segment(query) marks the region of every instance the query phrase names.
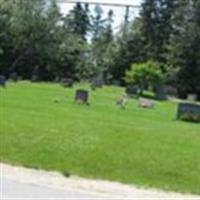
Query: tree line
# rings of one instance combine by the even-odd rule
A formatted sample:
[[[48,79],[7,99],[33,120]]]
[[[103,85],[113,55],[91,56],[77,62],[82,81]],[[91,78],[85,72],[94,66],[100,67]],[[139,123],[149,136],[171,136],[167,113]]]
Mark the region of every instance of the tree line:
[[[144,0],[141,6],[140,13],[138,17],[131,21],[125,20],[116,34],[112,29],[114,14],[112,10],[108,12],[106,18],[100,5],[92,9],[89,4],[77,3],[71,11],[65,16],[61,14],[59,7],[55,0],[36,0],[32,1],[22,0],[0,0],[0,73],[8,77],[11,73],[15,72],[20,75],[23,79],[32,79],[40,81],[59,80],[63,78],[70,78],[74,80],[91,80],[97,77],[103,79],[105,83],[110,84],[116,81],[126,85],[125,78],[128,70],[133,68],[134,64],[154,62],[159,63],[160,70],[165,78],[164,83],[172,86],[177,89],[180,96],[185,98],[188,93],[195,93],[200,95],[200,0]]]

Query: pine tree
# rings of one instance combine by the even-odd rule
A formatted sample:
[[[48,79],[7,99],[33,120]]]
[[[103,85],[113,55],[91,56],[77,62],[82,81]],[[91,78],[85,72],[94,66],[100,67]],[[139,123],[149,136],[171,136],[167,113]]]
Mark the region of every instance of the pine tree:
[[[10,60],[11,58],[11,52],[13,51],[14,45],[13,41],[9,27],[11,14],[11,10],[9,8],[11,4],[11,1],[9,0],[8,1],[0,0],[0,74],[8,75],[8,69],[11,64]]]
[[[95,16],[93,16],[92,26],[93,28],[92,37],[91,52],[92,62],[95,70],[93,71],[95,72],[94,76],[100,76],[107,82],[109,78],[109,70],[111,65],[112,59],[110,55],[112,51],[112,46],[114,38],[113,33],[112,27],[113,19],[113,12],[111,9],[108,13],[107,18],[103,19],[102,16],[102,10],[100,6],[96,6],[95,11]]]
[[[169,38],[171,34],[173,31],[173,27],[171,23],[171,21],[174,11],[177,6],[177,4],[178,0],[145,0],[143,4],[142,3],[142,8],[141,15],[140,13],[142,23],[141,32],[141,36],[143,40],[144,48],[146,52],[146,59],[152,59],[156,60],[160,62],[166,62],[165,55],[166,50],[166,46],[169,42]]]
[[[84,41],[85,39],[86,41],[88,32],[90,29],[89,5],[87,4],[76,3],[75,7],[73,9],[68,15],[65,22],[67,24],[69,31],[70,29],[72,33],[75,34],[79,35]]]
[[[180,96],[184,98],[190,93],[200,94],[200,46],[199,48],[200,40],[200,12],[199,14],[200,7],[200,3],[198,0],[194,0],[188,1],[185,0],[180,2],[179,7],[176,12],[174,16],[174,20],[173,21],[175,29],[175,33],[171,37],[171,41],[169,47],[168,59],[170,64],[175,68],[179,68],[178,69],[177,79],[175,81],[178,87]]]

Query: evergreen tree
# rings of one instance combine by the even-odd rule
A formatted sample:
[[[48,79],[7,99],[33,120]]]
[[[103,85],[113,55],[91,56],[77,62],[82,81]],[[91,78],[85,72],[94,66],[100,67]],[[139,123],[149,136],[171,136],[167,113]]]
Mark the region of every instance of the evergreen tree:
[[[90,24],[89,9],[89,5],[87,4],[82,5],[81,3],[76,3],[75,7],[73,9],[68,15],[66,19],[66,22],[69,29],[72,33],[76,34],[82,38],[84,40],[88,39],[87,38],[87,34],[90,28]]]
[[[177,4],[178,0],[145,0],[142,5],[141,15],[140,13],[142,23],[141,30],[141,36],[143,41],[144,49],[146,52],[146,59],[152,59],[156,60],[160,62],[165,62],[166,60],[165,58],[166,46],[169,42],[169,38],[171,34],[173,31],[173,27],[171,21],[174,11],[177,6]]]
[[[175,33],[171,37],[171,42],[169,46],[168,59],[173,68],[178,68],[177,78],[174,82],[177,84],[180,96],[184,98],[186,97],[188,93],[195,93],[200,95],[200,46],[199,48],[200,40],[200,12],[199,14],[200,6],[200,2],[197,0],[193,0],[189,1],[185,0],[180,2],[179,7],[176,11],[173,21],[175,29]]]
[[[11,2],[10,0],[6,1],[4,0],[0,0],[0,74],[8,75],[8,69],[11,63],[10,61],[12,52],[12,50],[14,47],[14,45],[13,40],[11,36],[11,32],[9,28],[10,19],[11,15],[11,11],[9,8],[11,4]]]
[[[29,1],[25,0],[18,0],[14,1],[10,0],[1,0],[0,13],[1,16],[0,21],[0,25],[3,29],[0,29],[0,49],[2,49],[0,57],[1,57],[0,64],[0,73],[7,75],[14,71],[24,78],[31,78],[34,74],[34,79],[43,80],[51,80],[56,76],[62,77],[70,76],[75,77],[76,67],[81,62],[81,57],[83,50],[83,39],[79,36],[70,32],[65,26],[62,15],[60,13],[59,9],[55,0],[48,1],[42,0]]]
[[[43,79],[49,79],[50,73],[48,69],[49,65],[49,57],[52,47],[52,43],[54,35],[56,32],[56,26],[60,19],[59,9],[58,8],[54,1],[52,1],[47,5],[44,0],[38,0],[32,1],[20,0],[13,2],[12,8],[12,13],[10,27],[12,34],[13,39],[15,43],[15,55],[10,68],[10,71],[16,71],[20,74],[25,78],[31,78],[33,70],[35,72],[35,68],[39,69],[38,70],[38,78]]]
[[[113,42],[114,40],[112,27],[113,19],[113,11],[111,10],[109,11],[106,19],[102,19],[102,12],[101,7],[97,6],[95,9],[95,16],[93,16],[93,24],[92,22],[93,28],[92,40],[91,49],[91,54],[94,72],[94,76],[102,76],[100,77],[104,79],[104,81],[108,82],[109,76],[109,72],[111,65],[112,59],[111,55]]]
[[[145,59],[144,47],[142,42],[141,33],[141,20],[138,18],[133,21],[127,26],[126,36],[124,39],[124,26],[123,24],[121,29],[116,35],[115,43],[114,47],[114,51],[112,59],[113,60],[113,64],[111,68],[112,75],[114,80],[118,80],[122,83],[120,84],[125,84],[124,80],[125,72],[128,68],[129,69],[132,63],[136,63],[143,62]]]
[[[102,18],[103,10],[100,5],[96,5],[94,11],[94,13],[96,14],[92,15],[91,20],[92,20],[91,24],[92,34],[92,40],[93,42],[98,39],[99,35],[104,28],[104,24],[105,20],[103,19]]]

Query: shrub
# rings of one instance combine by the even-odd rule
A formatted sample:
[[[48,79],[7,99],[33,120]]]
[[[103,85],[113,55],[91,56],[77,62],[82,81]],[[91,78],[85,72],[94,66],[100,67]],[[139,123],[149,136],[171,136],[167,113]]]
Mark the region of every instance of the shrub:
[[[147,61],[149,62],[138,64],[133,64],[130,69],[126,71],[125,78],[124,78],[127,84],[137,84],[140,88],[141,92],[141,94],[144,89],[149,87],[150,86],[154,87],[155,85],[160,84],[163,80],[163,76],[160,66],[157,62],[151,61]]]

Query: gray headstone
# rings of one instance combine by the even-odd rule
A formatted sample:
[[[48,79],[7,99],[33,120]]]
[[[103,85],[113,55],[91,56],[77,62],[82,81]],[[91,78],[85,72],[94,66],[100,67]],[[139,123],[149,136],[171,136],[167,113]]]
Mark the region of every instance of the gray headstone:
[[[6,87],[6,80],[5,76],[1,75],[0,76],[0,86],[5,87]]]
[[[138,95],[138,93],[139,89],[137,85],[128,85],[126,88],[126,93],[129,97],[133,97],[137,95]]]
[[[189,101],[193,101],[193,102],[197,101],[197,95],[195,94],[188,94],[187,99]]]
[[[76,90],[75,98],[75,102],[83,104],[88,104],[88,102],[89,92],[85,90],[83,90],[79,89],[81,90]]]
[[[188,103],[179,103],[178,108],[177,115],[177,119],[181,119],[189,117],[188,118],[189,121],[189,118],[197,119],[198,121],[198,118],[200,123],[200,105],[196,104]]]
[[[156,99],[159,100],[167,100],[167,97],[164,85],[157,85],[154,90]]]

